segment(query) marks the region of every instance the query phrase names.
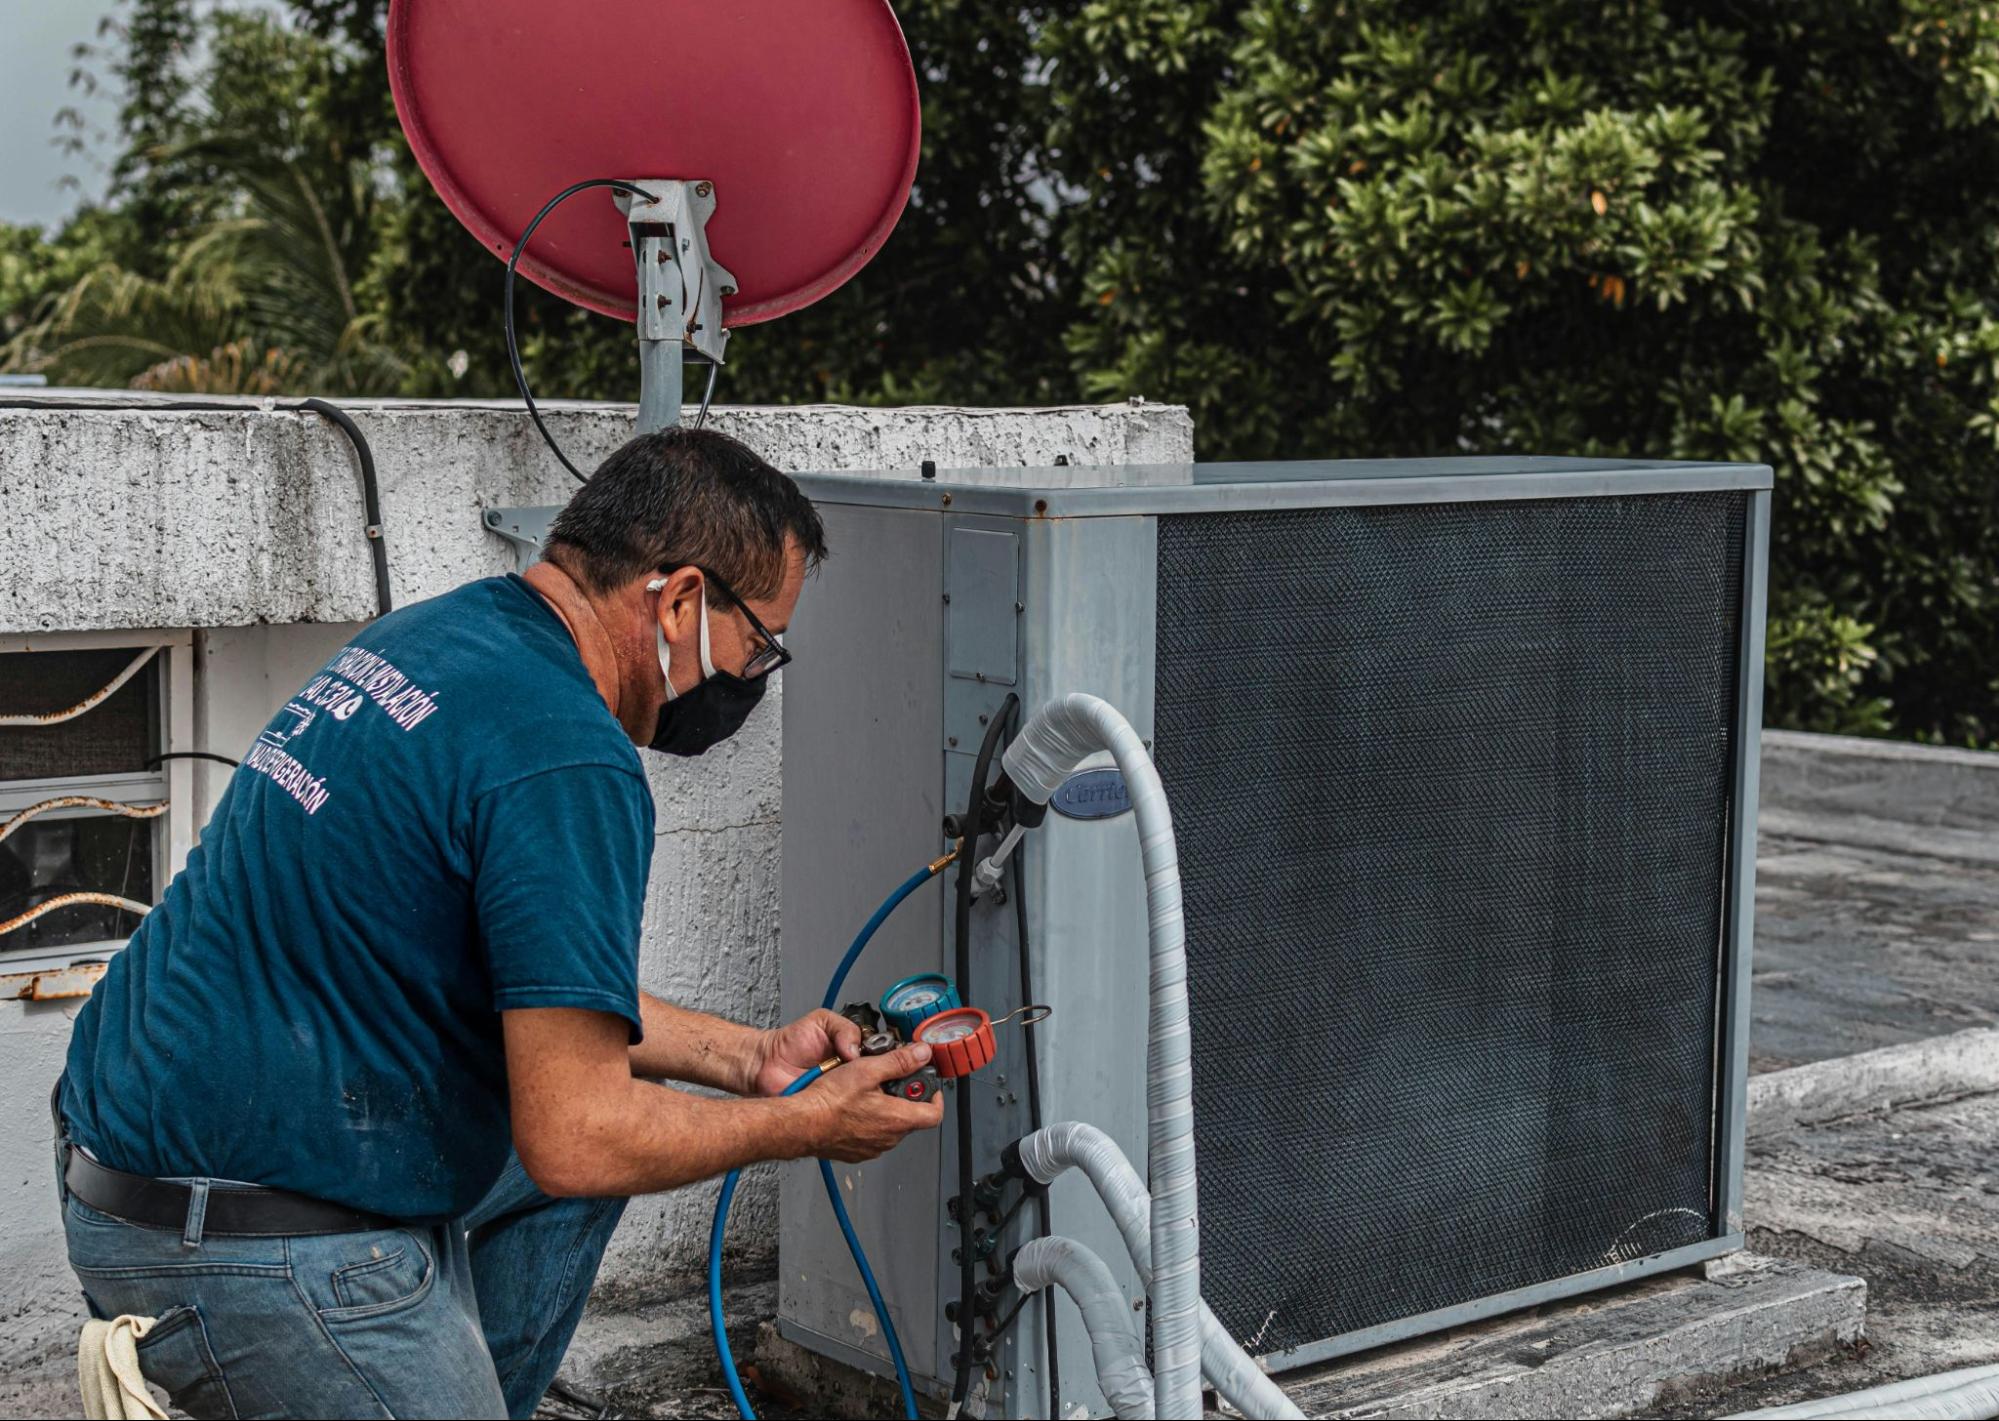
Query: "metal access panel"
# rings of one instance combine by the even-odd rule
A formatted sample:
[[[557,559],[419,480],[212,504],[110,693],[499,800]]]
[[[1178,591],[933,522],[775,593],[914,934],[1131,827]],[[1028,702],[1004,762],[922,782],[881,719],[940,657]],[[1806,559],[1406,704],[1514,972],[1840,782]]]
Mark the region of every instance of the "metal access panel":
[[[1567,459],[1445,460],[954,471],[934,480],[811,476],[803,481],[828,518],[834,556],[800,609],[785,699],[785,1009],[813,1006],[848,937],[885,891],[940,848],[939,816],[962,805],[978,738],[1010,689],[1030,708],[1072,689],[1104,695],[1149,740],[1172,802],[1187,907],[1205,1297],[1229,1332],[1274,1368],[1314,1361],[1714,1257],[1738,1247],[1750,928],[1769,472],[1760,466]],[[1145,912],[1132,820],[1051,817],[1026,847],[1027,914],[1036,994],[1057,1009],[1040,1036],[1045,1119],[1097,1123],[1144,1169]],[[941,1309],[956,1294],[955,1147],[947,1128],[871,1165],[837,1171],[922,1388],[944,1390],[957,1340]],[[787,1168],[782,1189],[780,1331],[841,1360],[886,1371],[864,1294],[808,1166]],[[951,962],[949,900],[932,888],[878,939],[848,996]],[[1028,1125],[1019,1033],[970,1088],[981,1173]],[[1030,1304],[995,1364],[989,1415],[1050,1415],[1038,1304]],[[998,1013],[1019,1003],[1012,906],[980,905],[967,998]],[[1139,1305],[1144,1294],[1094,1194],[1074,1177],[1056,1184],[1054,1228],[1095,1248]],[[1061,1414],[1107,1415],[1074,1308],[1060,1303]],[[1031,1235],[1026,1209],[998,1254]]]

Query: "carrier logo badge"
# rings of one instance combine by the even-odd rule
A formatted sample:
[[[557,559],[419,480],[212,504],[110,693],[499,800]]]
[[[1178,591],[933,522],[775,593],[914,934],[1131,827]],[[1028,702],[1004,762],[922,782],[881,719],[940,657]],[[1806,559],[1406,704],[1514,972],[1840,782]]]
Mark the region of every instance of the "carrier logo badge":
[[[307,730],[315,719],[315,712],[297,701],[291,701],[266,729],[258,736],[261,742],[282,748]]]
[[[1093,820],[1113,818],[1130,811],[1132,807],[1127,786],[1120,772],[1114,768],[1100,768],[1080,772],[1069,777],[1056,791],[1049,801],[1051,808],[1064,817],[1079,820]]]

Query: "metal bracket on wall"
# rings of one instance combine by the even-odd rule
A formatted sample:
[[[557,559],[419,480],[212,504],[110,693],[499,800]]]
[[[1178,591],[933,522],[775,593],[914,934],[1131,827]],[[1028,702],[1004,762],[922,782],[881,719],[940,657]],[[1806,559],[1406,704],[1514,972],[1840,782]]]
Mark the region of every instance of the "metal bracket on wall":
[[[518,571],[524,572],[540,559],[543,547],[553,522],[560,509],[555,506],[488,508],[483,515],[483,523],[487,529],[514,545],[518,556]]]

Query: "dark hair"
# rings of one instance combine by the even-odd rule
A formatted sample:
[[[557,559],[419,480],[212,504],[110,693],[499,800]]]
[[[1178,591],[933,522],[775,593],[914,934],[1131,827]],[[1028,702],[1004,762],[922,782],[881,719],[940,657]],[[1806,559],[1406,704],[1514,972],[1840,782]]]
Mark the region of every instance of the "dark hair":
[[[550,559],[600,593],[611,591],[638,577],[691,565],[712,570],[742,597],[774,597],[784,584],[786,536],[797,539],[811,569],[827,556],[823,526],[816,509],[792,480],[733,437],[714,431],[674,427],[634,437],[606,459],[554,520],[549,545]]]

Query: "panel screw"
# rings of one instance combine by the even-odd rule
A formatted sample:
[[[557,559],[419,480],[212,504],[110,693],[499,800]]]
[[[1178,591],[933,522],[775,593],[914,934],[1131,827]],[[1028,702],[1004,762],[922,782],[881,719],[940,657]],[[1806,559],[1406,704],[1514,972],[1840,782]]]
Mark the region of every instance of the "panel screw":
[[[958,747],[958,739],[954,735],[947,738],[947,745],[952,748]]]
[[[712,184],[706,181],[698,182],[695,188],[695,196],[702,198],[707,198],[713,193]]]
[[[668,298],[663,294],[656,297],[656,305],[658,310],[665,311],[668,306]]]

